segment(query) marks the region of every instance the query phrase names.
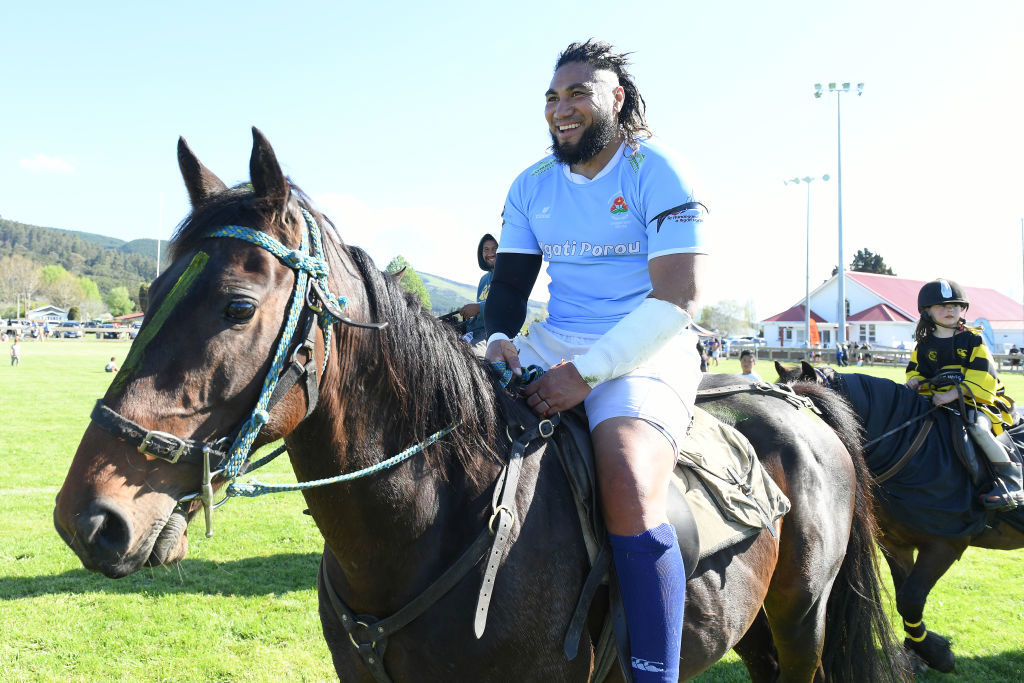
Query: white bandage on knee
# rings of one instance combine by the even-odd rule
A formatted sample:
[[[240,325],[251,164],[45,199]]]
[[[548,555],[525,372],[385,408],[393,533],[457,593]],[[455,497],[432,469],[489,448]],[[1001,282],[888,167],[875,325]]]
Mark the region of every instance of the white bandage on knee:
[[[635,309],[623,318],[595,342],[587,352],[573,358],[573,363],[584,380],[592,387],[609,380],[624,375],[638,367],[655,354],[671,339],[692,323],[692,318],[688,312],[667,301],[648,297]]]

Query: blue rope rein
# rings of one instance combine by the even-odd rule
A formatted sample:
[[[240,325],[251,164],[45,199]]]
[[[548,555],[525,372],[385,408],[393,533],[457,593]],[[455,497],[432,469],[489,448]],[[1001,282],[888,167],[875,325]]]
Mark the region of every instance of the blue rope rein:
[[[227,491],[228,496],[254,497],[268,493],[306,490],[311,488],[338,483],[342,483],[365,477],[400,464],[429,447],[454,430],[457,425],[453,425],[431,435],[422,442],[415,444],[407,449],[383,461],[354,472],[342,474],[327,478],[291,484],[272,484],[251,480],[246,484],[236,483],[230,484]],[[282,446],[269,456],[261,460],[261,463],[268,461],[285,450]]]

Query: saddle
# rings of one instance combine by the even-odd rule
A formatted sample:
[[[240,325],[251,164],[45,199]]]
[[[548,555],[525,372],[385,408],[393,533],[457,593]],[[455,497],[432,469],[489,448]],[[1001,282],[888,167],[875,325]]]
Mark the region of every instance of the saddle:
[[[699,561],[765,529],[776,535],[775,522],[791,509],[789,501],[763,468],[750,442],[737,430],[697,407],[686,439],[681,445],[669,494],[669,520],[675,527],[688,578],[692,574]],[[570,659],[575,657],[594,597],[601,586],[608,586],[610,605],[596,641],[596,659],[592,680],[603,680],[615,661],[617,648],[620,662],[629,662],[628,636],[616,582],[610,580],[611,552],[597,497],[593,449],[585,410],[581,405],[559,415],[559,423],[547,445],[558,458],[571,489],[591,567],[566,634],[564,649]],[[522,401],[513,401],[506,395],[502,405],[509,423],[526,427],[539,421]],[[752,391],[749,385],[726,388],[732,391]]]

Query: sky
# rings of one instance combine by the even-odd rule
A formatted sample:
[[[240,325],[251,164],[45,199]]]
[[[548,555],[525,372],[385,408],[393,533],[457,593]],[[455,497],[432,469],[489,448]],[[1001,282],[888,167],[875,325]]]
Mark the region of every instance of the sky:
[[[123,239],[168,238],[190,209],[176,162],[176,139],[182,135],[203,162],[229,184],[247,181],[252,125],[267,135],[285,171],[339,227],[345,241],[365,248],[381,268],[400,253],[418,270],[474,285],[480,275],[474,252],[483,232],[499,233],[503,199],[514,176],[547,154],[550,140],[542,111],[556,56],[569,42],[596,37],[632,54],[632,67],[656,141],[687,159],[700,175],[696,185],[708,209],[712,254],[703,303],[750,303],[760,319],[802,301],[808,271],[812,288],[829,277],[839,257],[837,143],[842,145],[842,219],[846,265],[861,247],[880,254],[898,276],[926,280],[941,276],[1021,298],[1024,287],[1024,88],[1024,2],[875,1],[590,2],[565,6],[544,2],[351,3],[338,1],[184,0],[172,3],[2,2],[0,16],[0,216],[25,223],[97,233]],[[865,83],[863,93],[814,97],[814,83]],[[827,175],[831,180],[785,185],[787,179]],[[809,187],[810,267],[806,267]]]

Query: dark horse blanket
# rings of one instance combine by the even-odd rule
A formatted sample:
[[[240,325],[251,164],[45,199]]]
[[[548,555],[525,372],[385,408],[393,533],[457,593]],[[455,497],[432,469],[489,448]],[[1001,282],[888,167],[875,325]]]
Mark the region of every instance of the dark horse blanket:
[[[976,488],[953,449],[951,431],[956,416],[944,409],[931,412],[937,423],[920,449],[899,472],[879,485],[876,496],[910,526],[928,533],[945,536],[972,536],[981,532],[989,520],[978,499],[983,487],[990,486],[985,480]],[[923,415],[932,409],[930,400],[905,386],[887,379],[856,373],[836,373],[837,389],[849,399],[865,428],[865,440],[869,442],[913,418]],[[906,451],[920,430],[922,423],[919,419],[910,426],[882,439],[865,450],[865,458],[872,473],[877,476],[892,467]],[[1019,528],[1024,524],[1024,509],[999,518]],[[1024,443],[1024,428],[1018,426],[1011,433],[1020,451]]]

